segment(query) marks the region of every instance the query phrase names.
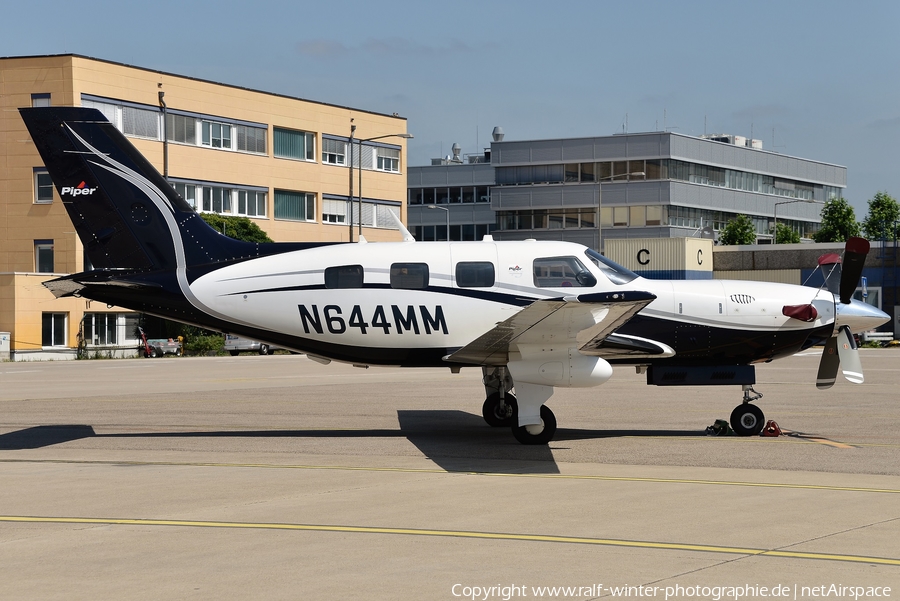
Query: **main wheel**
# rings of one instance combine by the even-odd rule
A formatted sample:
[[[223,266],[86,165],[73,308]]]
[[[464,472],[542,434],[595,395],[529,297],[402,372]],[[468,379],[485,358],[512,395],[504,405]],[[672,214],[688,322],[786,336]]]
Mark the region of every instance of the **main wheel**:
[[[269,349],[268,345],[264,344],[260,346],[258,353],[263,356],[268,354]]]
[[[759,434],[762,430],[765,424],[764,415],[761,409],[755,405],[744,403],[735,408],[732,413],[730,419],[731,426],[735,433],[742,436],[754,436]]]
[[[237,356],[239,355],[239,351],[237,350],[229,350],[230,355],[233,356]]]
[[[516,398],[512,394],[506,393],[504,399],[505,405],[501,407],[499,393],[495,392],[490,395],[484,402],[482,410],[484,419],[489,426],[496,427],[507,427],[513,425],[517,405]]]
[[[541,445],[549,443],[554,437],[557,426],[556,419],[552,411],[543,404],[540,409],[541,425],[519,426],[514,424],[512,427],[512,432],[514,436],[520,443],[528,445]]]

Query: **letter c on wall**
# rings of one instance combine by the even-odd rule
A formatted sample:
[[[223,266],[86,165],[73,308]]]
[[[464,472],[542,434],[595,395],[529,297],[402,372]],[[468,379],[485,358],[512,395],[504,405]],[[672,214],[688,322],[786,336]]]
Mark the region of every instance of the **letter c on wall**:
[[[648,249],[640,249],[637,254],[637,260],[639,264],[643,265],[647,265],[650,261],[649,257],[650,253]],[[646,258],[642,258],[642,254],[646,256]]]
[[[702,249],[698,249],[697,254],[697,261],[698,265],[702,265],[703,264],[702,253]]]

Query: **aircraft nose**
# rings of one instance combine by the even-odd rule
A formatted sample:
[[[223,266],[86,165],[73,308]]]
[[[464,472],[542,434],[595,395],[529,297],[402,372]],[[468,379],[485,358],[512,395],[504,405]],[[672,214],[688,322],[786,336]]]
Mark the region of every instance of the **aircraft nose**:
[[[864,302],[853,299],[850,304],[842,304],[837,297],[835,300],[836,312],[836,329],[847,325],[853,333],[859,333],[871,330],[891,320],[890,316],[876,307]]]

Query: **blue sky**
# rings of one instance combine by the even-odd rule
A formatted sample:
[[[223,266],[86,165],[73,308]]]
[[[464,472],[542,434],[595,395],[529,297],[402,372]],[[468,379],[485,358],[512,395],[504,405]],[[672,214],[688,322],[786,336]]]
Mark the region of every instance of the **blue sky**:
[[[508,140],[605,135],[623,130],[626,119],[631,132],[668,128],[684,134],[731,133],[762,139],[767,150],[848,166],[847,196],[862,219],[868,199],[881,189],[900,198],[900,52],[896,39],[900,10],[898,2],[670,2],[534,1],[376,2],[290,2],[282,0],[132,3],[128,2],[31,0],[4,7],[0,56],[75,53],[204,79],[386,113],[396,112],[408,119],[410,165],[420,165],[447,153],[455,141],[469,154],[488,146],[492,127],[502,125]]]

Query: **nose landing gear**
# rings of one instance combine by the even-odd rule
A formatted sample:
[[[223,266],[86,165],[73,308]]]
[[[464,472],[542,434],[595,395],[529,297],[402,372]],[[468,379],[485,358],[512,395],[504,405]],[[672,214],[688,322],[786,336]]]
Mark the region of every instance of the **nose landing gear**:
[[[742,386],[744,395],[743,403],[734,409],[730,417],[730,424],[735,433],[742,436],[754,436],[760,434],[766,423],[763,412],[760,408],[749,403],[762,398],[762,394],[754,390],[751,385],[746,384]]]

